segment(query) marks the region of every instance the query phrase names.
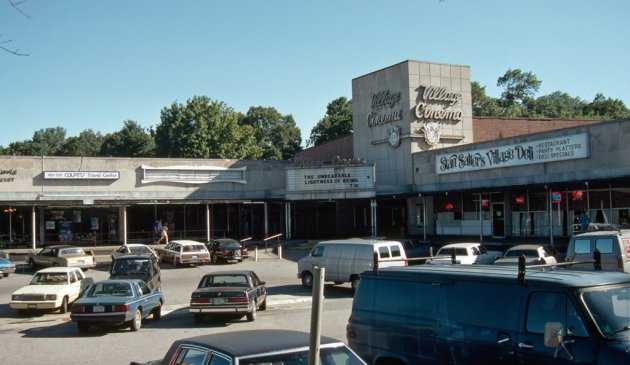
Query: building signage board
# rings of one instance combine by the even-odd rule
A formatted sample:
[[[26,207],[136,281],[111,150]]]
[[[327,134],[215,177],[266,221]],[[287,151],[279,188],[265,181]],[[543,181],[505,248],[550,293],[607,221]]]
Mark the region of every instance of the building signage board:
[[[104,171],[44,171],[44,179],[68,179],[91,180],[117,180],[120,176],[119,172],[115,171],[106,172]]]
[[[316,191],[333,191],[359,189],[374,189],[374,166],[335,166],[316,168],[305,168],[291,169],[287,170],[287,192],[293,192]]]
[[[561,161],[583,158],[587,158],[589,153],[587,133],[570,135],[541,140],[529,141],[524,143],[453,153],[436,155],[436,174],[443,174],[474,171],[497,168]]]

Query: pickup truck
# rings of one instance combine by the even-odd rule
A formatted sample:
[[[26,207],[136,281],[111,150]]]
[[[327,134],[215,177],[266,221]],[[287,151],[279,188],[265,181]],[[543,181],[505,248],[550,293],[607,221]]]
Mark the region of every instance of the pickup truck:
[[[458,264],[468,265],[475,264],[483,264],[490,265],[503,256],[502,252],[496,251],[489,251],[486,247],[479,243],[456,243],[446,245],[440,248],[434,258],[428,260],[428,264],[452,264],[452,253],[455,252],[455,263]]]
[[[90,250],[90,254],[86,253],[82,248],[68,245],[55,245],[46,247],[36,253],[31,253],[27,254],[26,260],[33,270],[37,267],[61,266],[68,267],[77,267],[86,270],[89,268],[93,268],[97,265],[93,254]]]
[[[86,276],[80,268],[58,267],[52,267],[37,271],[34,275],[29,284],[13,292],[9,306],[17,310],[21,313],[25,313],[31,310],[58,310],[62,313],[67,313],[70,307],[70,304],[80,297],[84,290],[93,283],[93,279]]]

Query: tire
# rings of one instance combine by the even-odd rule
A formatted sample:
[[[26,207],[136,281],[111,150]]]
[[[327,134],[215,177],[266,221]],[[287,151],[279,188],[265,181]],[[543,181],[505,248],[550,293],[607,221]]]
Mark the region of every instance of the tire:
[[[81,333],[87,333],[89,330],[89,324],[84,322],[79,322],[77,323],[78,331]]]
[[[301,276],[302,285],[306,288],[312,288],[313,282],[313,277],[312,273],[308,272],[304,272]]]
[[[195,313],[194,315],[194,319],[196,323],[202,323],[204,321],[205,317],[206,316],[202,313]]]
[[[153,309],[152,314],[152,318],[155,320],[160,320],[161,318],[161,305],[159,305],[159,306]]]
[[[3,273],[3,277],[8,277],[9,275],[9,273]]]
[[[218,264],[218,258],[214,253],[211,257],[211,260],[213,264]]]
[[[238,259],[237,261],[240,263],[241,262],[243,262],[243,259]]]
[[[259,308],[261,311],[265,311],[267,308],[267,299],[265,296],[265,298],[259,307]]]
[[[66,296],[64,296],[60,309],[59,308],[60,313],[64,314],[68,313],[69,309],[68,297]]]
[[[137,331],[141,328],[142,324],[142,316],[140,310],[141,309],[137,309],[134,314],[132,319],[130,322],[129,326],[132,332],[133,331]]]
[[[358,288],[360,282],[360,278],[357,276],[356,276],[351,279],[351,287],[353,292],[357,292],[356,291]]]
[[[257,316],[257,312],[255,304],[251,312],[247,313],[246,318],[247,316],[247,321],[251,322],[255,321],[255,320]]]
[[[176,258],[174,256],[172,259],[172,265],[175,269],[178,265],[178,263]]]

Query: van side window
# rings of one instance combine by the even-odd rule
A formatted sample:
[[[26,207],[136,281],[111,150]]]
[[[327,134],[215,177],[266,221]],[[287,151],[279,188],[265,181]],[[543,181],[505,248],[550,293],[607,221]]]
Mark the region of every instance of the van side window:
[[[577,254],[591,254],[590,239],[576,239],[574,242],[574,252]]]
[[[392,245],[394,246],[390,246],[391,254],[392,257],[401,257],[401,251],[399,246],[397,245]]]
[[[323,246],[315,246],[312,251],[311,254],[312,257],[322,257],[324,252],[325,247]]]
[[[380,246],[382,247],[378,247],[379,254],[380,258],[388,258],[390,257],[390,253],[388,247],[384,246]]]
[[[613,253],[613,242],[612,238],[599,238],[601,239],[596,239],[595,244],[596,249],[598,249],[602,254],[606,254]]]
[[[565,336],[569,329],[574,332],[574,336],[583,337],[588,337],[588,333],[582,320],[579,314],[572,303],[563,293],[545,292],[535,292],[530,297],[528,307],[526,323],[526,330],[530,332],[542,334],[544,333],[545,324],[549,322],[558,322],[562,324]]]

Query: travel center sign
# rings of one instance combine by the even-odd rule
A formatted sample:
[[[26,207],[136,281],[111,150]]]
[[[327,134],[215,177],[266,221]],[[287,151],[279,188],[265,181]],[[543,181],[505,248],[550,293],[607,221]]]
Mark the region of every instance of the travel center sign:
[[[584,158],[588,158],[588,133],[578,134],[503,146],[487,149],[480,149],[448,154],[441,154],[436,156],[436,174],[445,174],[524,165]]]

